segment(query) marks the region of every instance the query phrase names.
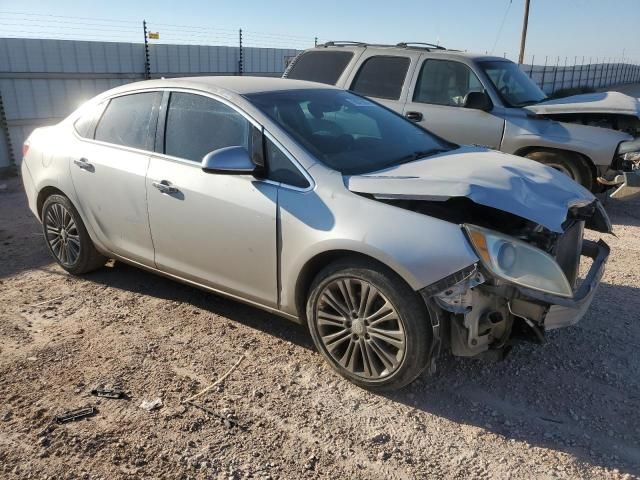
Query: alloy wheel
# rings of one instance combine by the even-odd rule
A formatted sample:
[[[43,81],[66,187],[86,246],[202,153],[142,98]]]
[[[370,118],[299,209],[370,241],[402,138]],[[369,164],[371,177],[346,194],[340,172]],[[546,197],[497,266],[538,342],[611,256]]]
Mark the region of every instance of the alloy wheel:
[[[70,212],[61,203],[53,203],[47,211],[44,219],[46,239],[54,255],[59,262],[65,266],[73,266],[76,262],[79,256],[81,247],[79,233],[75,222]]]
[[[350,373],[368,380],[375,380],[387,378],[399,369],[403,362],[407,343],[405,329],[396,309],[386,297],[371,283],[357,278],[349,277],[342,277],[332,281],[324,287],[319,296],[315,311],[315,321],[318,334],[326,350],[335,362]]]

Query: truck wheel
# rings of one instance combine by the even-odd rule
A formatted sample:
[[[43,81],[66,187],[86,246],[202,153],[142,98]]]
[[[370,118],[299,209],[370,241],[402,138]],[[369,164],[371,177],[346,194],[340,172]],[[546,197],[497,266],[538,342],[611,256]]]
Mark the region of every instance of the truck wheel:
[[[427,366],[432,337],[432,332],[426,306],[419,296],[394,272],[370,260],[354,258],[336,261],[325,267],[317,276],[311,286],[307,304],[308,325],[316,347],[335,371],[355,384],[371,390],[391,390],[401,388],[414,380]]]
[[[77,211],[68,198],[62,195],[55,194],[48,197],[44,203],[41,214],[43,231],[49,252],[60,266],[68,272],[75,275],[86,273],[104,266],[108,259],[97,251]]]
[[[576,154],[569,152],[562,152],[536,151],[528,153],[525,157],[549,166],[565,174],[586,188],[587,190],[592,191],[594,184],[593,174],[583,158]]]

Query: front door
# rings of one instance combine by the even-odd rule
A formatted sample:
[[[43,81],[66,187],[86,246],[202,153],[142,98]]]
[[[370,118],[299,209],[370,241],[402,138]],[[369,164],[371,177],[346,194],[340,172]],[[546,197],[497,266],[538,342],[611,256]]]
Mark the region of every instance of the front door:
[[[404,115],[420,124],[430,131],[452,142],[460,144],[474,144],[496,149],[500,148],[504,125],[503,119],[485,111],[463,107],[466,94],[475,91],[484,91],[484,87],[473,71],[466,65],[460,62],[450,60],[427,58],[422,61],[416,76],[414,85],[409,93],[408,100],[404,108]]]
[[[206,173],[201,169],[201,160],[207,152],[230,146],[242,146],[248,149],[252,125],[242,114],[223,102],[207,96],[172,91],[169,98],[166,119],[160,119],[159,134],[164,133],[164,153],[152,156],[147,179],[149,218],[155,250],[155,261],[158,269],[216,289],[270,306],[277,306],[277,256],[276,233],[277,188],[274,184],[258,180],[249,175],[226,175]]]
[[[71,176],[77,196],[80,200],[78,207],[96,235],[98,241],[113,253],[147,265],[153,265],[153,247],[149,228],[145,180],[152,147],[157,111],[162,92],[150,92],[124,95],[111,99],[93,132],[77,132],[90,136],[76,143],[70,163]]]

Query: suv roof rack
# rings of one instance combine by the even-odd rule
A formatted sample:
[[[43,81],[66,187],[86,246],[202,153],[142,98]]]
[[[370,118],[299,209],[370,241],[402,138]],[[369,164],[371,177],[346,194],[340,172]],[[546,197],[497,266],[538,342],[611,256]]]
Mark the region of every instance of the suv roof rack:
[[[381,44],[364,42],[354,41],[329,41],[317,45],[317,47],[326,48],[326,47],[355,46],[368,47],[366,46],[397,48],[407,48],[405,49],[414,48],[423,49],[428,51],[435,50],[448,50],[444,47],[436,44],[423,42],[401,42],[394,45],[392,44]]]
[[[338,46],[392,46],[394,45],[378,44],[374,44],[365,42],[351,41],[328,41],[324,43],[316,45],[319,47]]]
[[[448,50],[444,47],[436,44],[423,42],[401,42],[397,44],[396,43],[396,47],[405,48],[409,48],[413,47],[418,48],[423,48],[427,50],[435,49],[438,50]]]

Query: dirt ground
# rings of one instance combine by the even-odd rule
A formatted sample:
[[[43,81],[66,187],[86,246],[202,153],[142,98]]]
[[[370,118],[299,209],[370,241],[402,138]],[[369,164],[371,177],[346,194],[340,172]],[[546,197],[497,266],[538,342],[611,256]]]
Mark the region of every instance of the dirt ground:
[[[81,278],[71,277],[50,261],[38,223],[30,214],[18,179],[11,179],[0,195],[0,477],[5,479],[46,478],[124,478],[399,479],[492,477],[497,478],[632,478],[640,473],[640,202],[607,204],[618,237],[606,236],[613,250],[605,277],[589,313],[576,327],[550,333],[546,345],[519,344],[504,362],[494,364],[444,357],[435,376],[424,375],[406,390],[387,395],[371,394],[338,377],[319,356],[304,328],[266,313],[118,263]],[[247,357],[225,383],[204,396],[204,404],[214,414],[181,405],[181,400],[211,384],[243,355]],[[53,423],[54,415],[88,404],[98,408],[94,417],[62,425]],[[119,384],[128,392],[129,400],[98,399],[89,392],[99,384]],[[150,413],[139,407],[141,401],[162,398],[163,407]]]

